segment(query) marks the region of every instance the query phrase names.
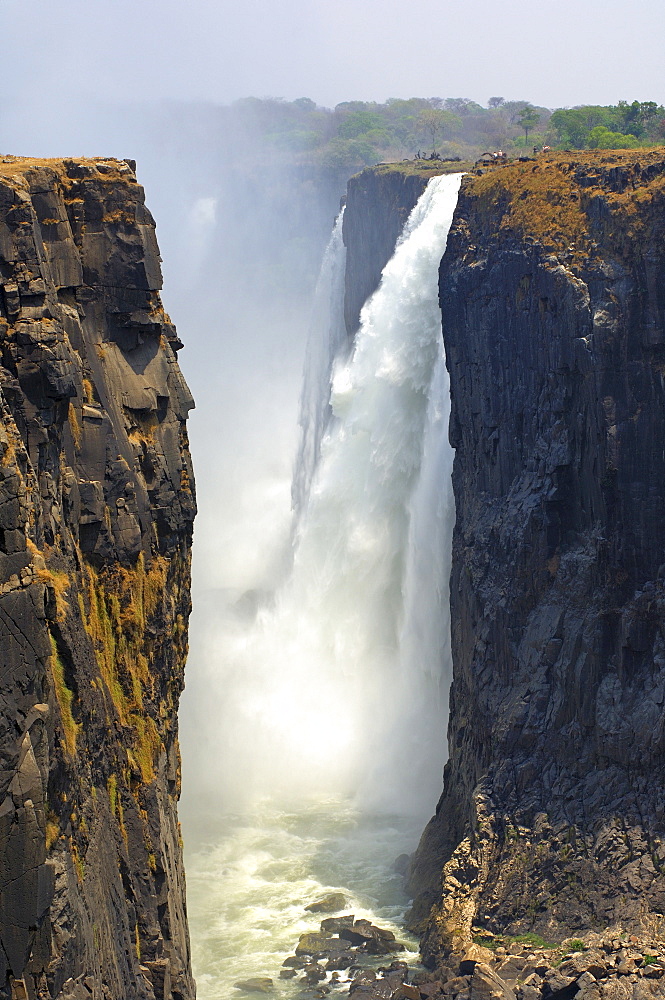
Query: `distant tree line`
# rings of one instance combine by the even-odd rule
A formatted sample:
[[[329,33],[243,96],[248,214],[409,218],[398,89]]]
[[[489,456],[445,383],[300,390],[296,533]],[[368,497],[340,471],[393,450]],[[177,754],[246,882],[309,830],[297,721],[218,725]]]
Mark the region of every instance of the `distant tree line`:
[[[568,109],[560,109],[553,112],[550,119],[550,126],[557,134],[557,144],[563,148],[583,149],[588,148],[632,148],[663,143],[665,139],[665,108],[653,102],[632,102],[620,101],[617,105],[603,106],[586,105]]]
[[[554,148],[628,148],[665,142],[665,108],[653,102],[623,101],[611,106],[583,106],[554,110],[536,106],[527,101],[507,101],[500,97],[490,97],[486,107],[465,98],[430,98],[390,99],[384,103],[353,101],[341,103],[332,109],[321,107],[307,97],[291,101],[269,98],[247,98],[218,109],[221,129],[234,137],[245,151],[248,146],[291,162],[337,168],[360,167],[382,161],[432,154],[467,159],[501,148],[511,156],[545,143]]]

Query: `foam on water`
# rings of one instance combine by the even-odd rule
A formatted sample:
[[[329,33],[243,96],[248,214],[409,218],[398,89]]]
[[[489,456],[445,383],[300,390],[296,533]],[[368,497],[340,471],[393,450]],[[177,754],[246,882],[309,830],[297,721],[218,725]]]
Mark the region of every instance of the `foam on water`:
[[[419,832],[413,822],[400,817],[362,818],[347,804],[334,800],[316,800],[294,813],[281,812],[267,801],[251,816],[225,816],[214,836],[187,855],[190,930],[198,993],[205,1000],[228,1000],[237,981],[256,976],[269,976],[275,983],[277,997],[291,998],[303,985],[278,979],[283,960],[292,954],[301,934],[318,930],[322,915],[307,913],[304,907],[328,891],[343,891],[350,903],[345,912],[367,918],[393,931],[408,950],[399,956],[413,962],[417,959],[417,942],[402,930],[402,921],[407,902],[401,879],[392,869],[392,859],[412,845]]]

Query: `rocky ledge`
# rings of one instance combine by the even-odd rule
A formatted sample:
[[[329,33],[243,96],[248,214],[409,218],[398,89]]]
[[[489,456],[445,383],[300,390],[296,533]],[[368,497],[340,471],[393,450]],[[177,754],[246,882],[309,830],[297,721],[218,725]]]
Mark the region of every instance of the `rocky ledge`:
[[[195,505],[185,422],[192,400],[175,359],[180,342],[160,300],[161,275],[154,226],[131,162],[111,160],[31,160],[5,156],[0,162],[0,773],[0,997],[70,1000],[186,1000],[193,998],[177,805],[180,777],[177,712],[187,648],[190,549]]]

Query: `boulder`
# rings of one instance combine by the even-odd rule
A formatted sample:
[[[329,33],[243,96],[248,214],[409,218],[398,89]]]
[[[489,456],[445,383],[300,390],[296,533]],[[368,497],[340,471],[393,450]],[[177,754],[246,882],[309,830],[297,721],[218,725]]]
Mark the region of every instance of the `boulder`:
[[[373,984],[377,978],[376,972],[372,970],[362,970],[356,974],[352,981],[349,991],[350,993],[359,988],[362,987]]]
[[[608,967],[608,961],[606,956],[602,952],[594,950],[577,955],[568,960],[564,961],[559,968],[560,973],[567,976],[578,977],[588,972],[596,978],[604,975]]]
[[[344,951],[340,953],[329,957],[326,963],[326,969],[329,971],[346,970],[352,966],[357,957],[349,951]]]
[[[460,961],[459,969],[460,975],[469,975],[473,973],[476,963],[481,962],[487,965],[494,960],[494,954],[492,950],[477,944],[473,943],[466,948]]]
[[[331,892],[315,901],[305,907],[305,911],[316,913],[332,913],[337,912],[345,908],[348,904],[347,896],[340,892]]]
[[[348,941],[355,946],[362,947],[367,953],[379,955],[404,950],[403,945],[397,943],[394,935],[391,931],[377,927],[367,920],[360,919],[355,921],[352,927],[344,927],[339,931],[340,937]]]
[[[234,988],[247,992],[256,993],[269,993],[273,991],[274,987],[273,980],[267,977],[256,977],[234,983]]]
[[[471,982],[471,1000],[515,1000],[515,994],[508,986],[488,965],[478,962],[475,967]]]
[[[311,984],[319,982],[326,979],[326,972],[324,968],[315,962],[313,963],[309,963],[305,965],[303,971],[305,979]]]
[[[421,996],[419,988],[417,986],[407,983],[403,983],[394,994],[395,1000],[421,1000]]]
[[[447,996],[455,996],[469,987],[469,979],[464,975],[450,979],[443,985],[443,993]]]
[[[299,969],[303,968],[306,963],[304,959],[300,957],[294,956],[288,956],[282,964],[285,967],[289,967],[295,969]]]
[[[524,977],[524,971],[527,964],[525,959],[515,956],[511,956],[496,966],[496,973],[503,981],[512,986]]]
[[[348,950],[348,943],[337,938],[321,933],[312,932],[301,935],[296,949],[296,957],[307,955],[316,958],[326,956],[325,957],[338,955]]]
[[[349,989],[349,996],[354,998],[354,1000],[360,1000],[361,997],[365,997],[369,1000],[392,1000],[393,994],[393,989],[390,983],[381,979],[377,979],[375,974],[369,970],[359,974],[353,981]]]
[[[524,984],[518,988],[517,995],[518,1000],[540,1000],[541,996],[541,992],[539,988],[531,984]]]
[[[551,995],[560,993],[563,990],[576,983],[573,977],[563,974],[559,969],[549,969],[544,976],[547,993]]]
[[[434,998],[444,997],[442,985],[439,981],[432,981],[430,982],[421,984],[419,988],[422,1000],[434,1000]]]
[[[320,926],[322,932],[330,934],[339,934],[342,929],[348,929],[353,927],[354,919],[354,914],[337,917],[333,917],[322,919]]]

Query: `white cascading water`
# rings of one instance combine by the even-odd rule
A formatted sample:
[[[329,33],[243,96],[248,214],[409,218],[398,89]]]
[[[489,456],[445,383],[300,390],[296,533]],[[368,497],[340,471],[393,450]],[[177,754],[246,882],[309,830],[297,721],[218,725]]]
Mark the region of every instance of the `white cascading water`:
[[[321,443],[332,414],[330,403],[330,380],[334,361],[347,342],[344,314],[344,291],[346,252],[342,235],[344,208],[336,219],[331,238],[325,252],[315,292],[301,388],[299,421],[300,439],[292,483],[292,504],[296,526],[306,505],[311,485],[319,459]]]
[[[460,176],[432,178],[411,215],[376,292],[365,305],[351,356],[339,354],[331,370],[332,354],[342,343],[339,221],[327,254],[325,288],[337,287],[336,318],[325,317],[320,345],[309,347],[301,405],[302,439],[293,487],[296,512],[292,566],[287,579],[254,615],[227,619],[216,652],[221,677],[216,756],[227,813],[212,839],[187,861],[194,966],[203,1000],[226,998],[235,979],[276,974],[300,934],[319,925],[303,908],[323,890],[343,889],[354,912],[397,930],[407,902],[391,864],[397,854],[411,849],[440,792],[450,676],[448,597],[452,503],[450,484],[452,453],[447,438],[449,404],[438,301],[438,269],[457,198]],[[295,986],[279,980],[277,996],[292,997]]]

